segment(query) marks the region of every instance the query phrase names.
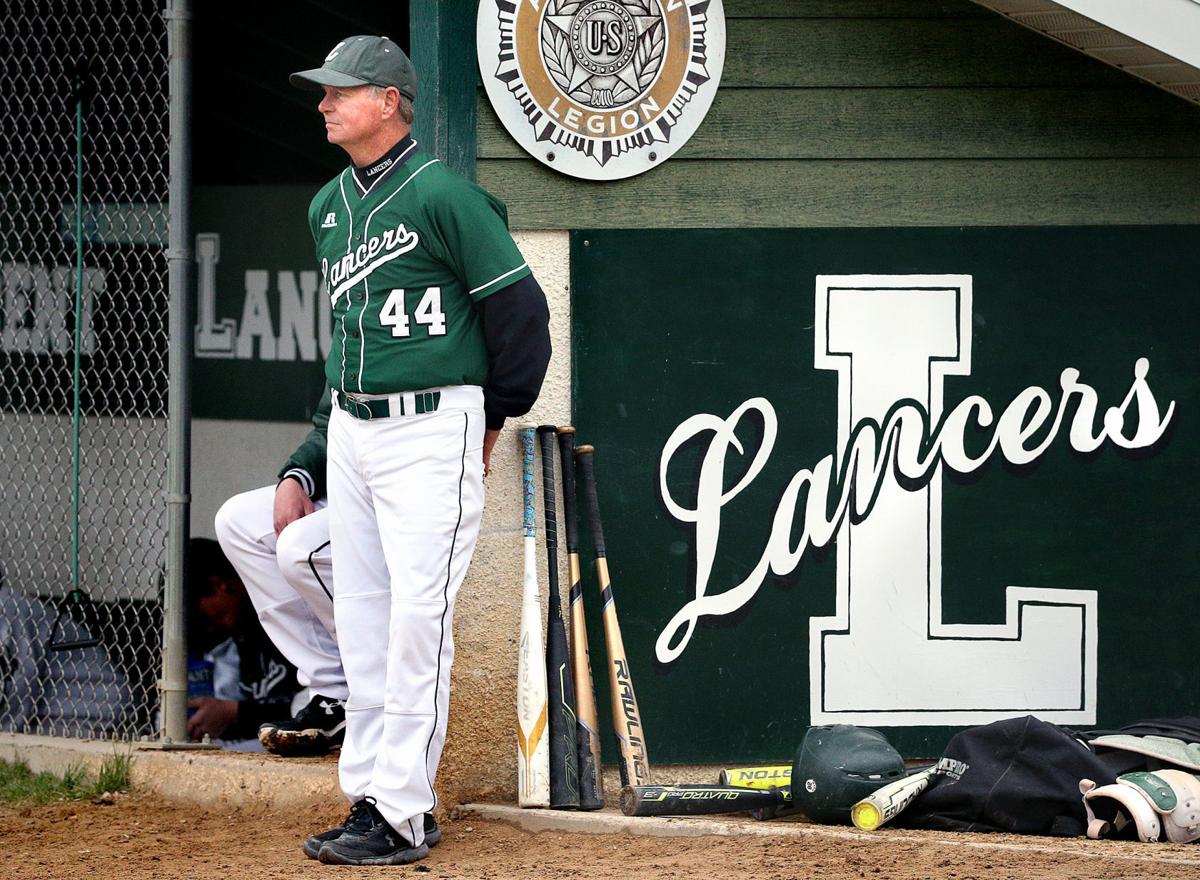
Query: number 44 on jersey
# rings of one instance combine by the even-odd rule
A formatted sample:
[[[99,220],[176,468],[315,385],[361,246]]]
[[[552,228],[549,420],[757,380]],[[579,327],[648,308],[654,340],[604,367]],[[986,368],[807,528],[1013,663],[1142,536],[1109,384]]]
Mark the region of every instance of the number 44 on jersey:
[[[446,317],[442,309],[440,287],[430,287],[425,290],[413,311],[412,318],[416,323],[427,327],[428,336],[442,336],[446,334]],[[408,337],[410,333],[410,322],[406,307],[406,289],[392,289],[379,313],[380,324],[391,328],[392,337]]]

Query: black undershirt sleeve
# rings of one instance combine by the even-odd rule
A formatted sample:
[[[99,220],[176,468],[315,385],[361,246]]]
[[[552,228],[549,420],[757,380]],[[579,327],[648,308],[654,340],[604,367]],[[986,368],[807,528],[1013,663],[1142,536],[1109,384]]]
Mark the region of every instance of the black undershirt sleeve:
[[[551,355],[551,346],[548,327],[549,315],[545,294],[531,274],[481,300],[477,306],[481,315],[490,365],[489,381],[484,390],[486,428],[495,430],[502,427],[506,418],[526,414],[537,400]]]

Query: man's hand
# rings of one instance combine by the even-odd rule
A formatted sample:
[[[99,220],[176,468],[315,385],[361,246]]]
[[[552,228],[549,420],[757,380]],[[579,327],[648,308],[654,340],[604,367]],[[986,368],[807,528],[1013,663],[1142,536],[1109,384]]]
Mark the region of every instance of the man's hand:
[[[314,512],[315,506],[297,480],[285,477],[278,485],[275,494],[273,516],[274,529],[277,536],[291,523]]]
[[[206,733],[213,739],[220,737],[238,718],[238,702],[231,700],[221,700],[209,697],[188,699],[188,708],[197,710],[189,718],[187,728],[189,737],[193,740],[201,740]]]
[[[490,456],[500,433],[500,429],[487,429],[485,433],[483,444],[483,456],[484,476],[486,477],[490,472]]]

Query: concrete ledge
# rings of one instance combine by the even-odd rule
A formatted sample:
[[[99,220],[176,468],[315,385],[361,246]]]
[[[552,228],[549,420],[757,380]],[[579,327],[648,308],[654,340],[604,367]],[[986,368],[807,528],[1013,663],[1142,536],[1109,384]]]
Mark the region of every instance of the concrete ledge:
[[[138,790],[152,792],[166,799],[205,806],[254,804],[277,808],[337,803],[343,799],[337,780],[336,757],[283,759],[259,753],[240,753],[215,750],[169,751],[136,748],[130,744],[8,734],[0,734],[0,759],[24,761],[33,771],[62,773],[69,766],[82,765],[93,771],[112,754],[132,753],[131,783]]]
[[[869,834],[850,828],[819,825],[793,819],[759,821],[744,817],[627,817],[612,808],[594,812],[580,812],[528,809],[502,804],[467,804],[456,809],[455,816],[474,815],[483,819],[504,821],[531,832],[553,831],[569,833],[620,834],[655,837],[744,836],[791,838],[818,837],[869,842],[892,846],[902,842],[1022,853],[1039,852],[1099,859],[1158,864],[1200,865],[1200,852],[1193,858],[1178,855],[1181,845],[1166,849],[1160,844],[1130,844],[1137,852],[1126,852],[1122,841],[1119,850],[1109,841],[1093,841],[1082,838],[1053,838],[884,829]]]

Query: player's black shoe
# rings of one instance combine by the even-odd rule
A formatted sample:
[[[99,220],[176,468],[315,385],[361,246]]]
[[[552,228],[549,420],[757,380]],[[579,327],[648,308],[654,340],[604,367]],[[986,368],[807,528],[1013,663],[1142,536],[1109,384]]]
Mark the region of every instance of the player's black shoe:
[[[345,721],[344,705],[342,701],[317,695],[293,718],[284,721],[263,723],[259,728],[258,738],[267,751],[282,756],[322,755],[341,745],[344,737]]]
[[[309,837],[303,844],[303,850],[306,856],[312,859],[318,859],[320,850],[323,845],[339,838],[344,834],[363,834],[371,830],[374,820],[367,808],[368,803],[373,803],[373,799],[365,798],[352,805],[347,819],[339,826]],[[425,845],[430,848],[437,846],[443,836],[432,815],[427,812],[424,817]]]
[[[346,833],[360,834],[369,831],[373,824],[373,819],[368,808],[368,798],[363,798],[353,804],[346,820],[340,825],[326,831],[311,836],[304,841],[303,850],[306,856],[311,859],[318,859],[320,850],[323,845],[340,837]]]
[[[373,799],[365,798],[366,810],[370,815],[372,824],[366,832],[347,832],[323,845],[320,849],[318,857],[321,863],[366,866],[401,865],[417,861],[426,857],[431,846],[435,846],[442,838],[431,815],[425,814],[426,841],[415,846],[389,824],[375,806]]]

